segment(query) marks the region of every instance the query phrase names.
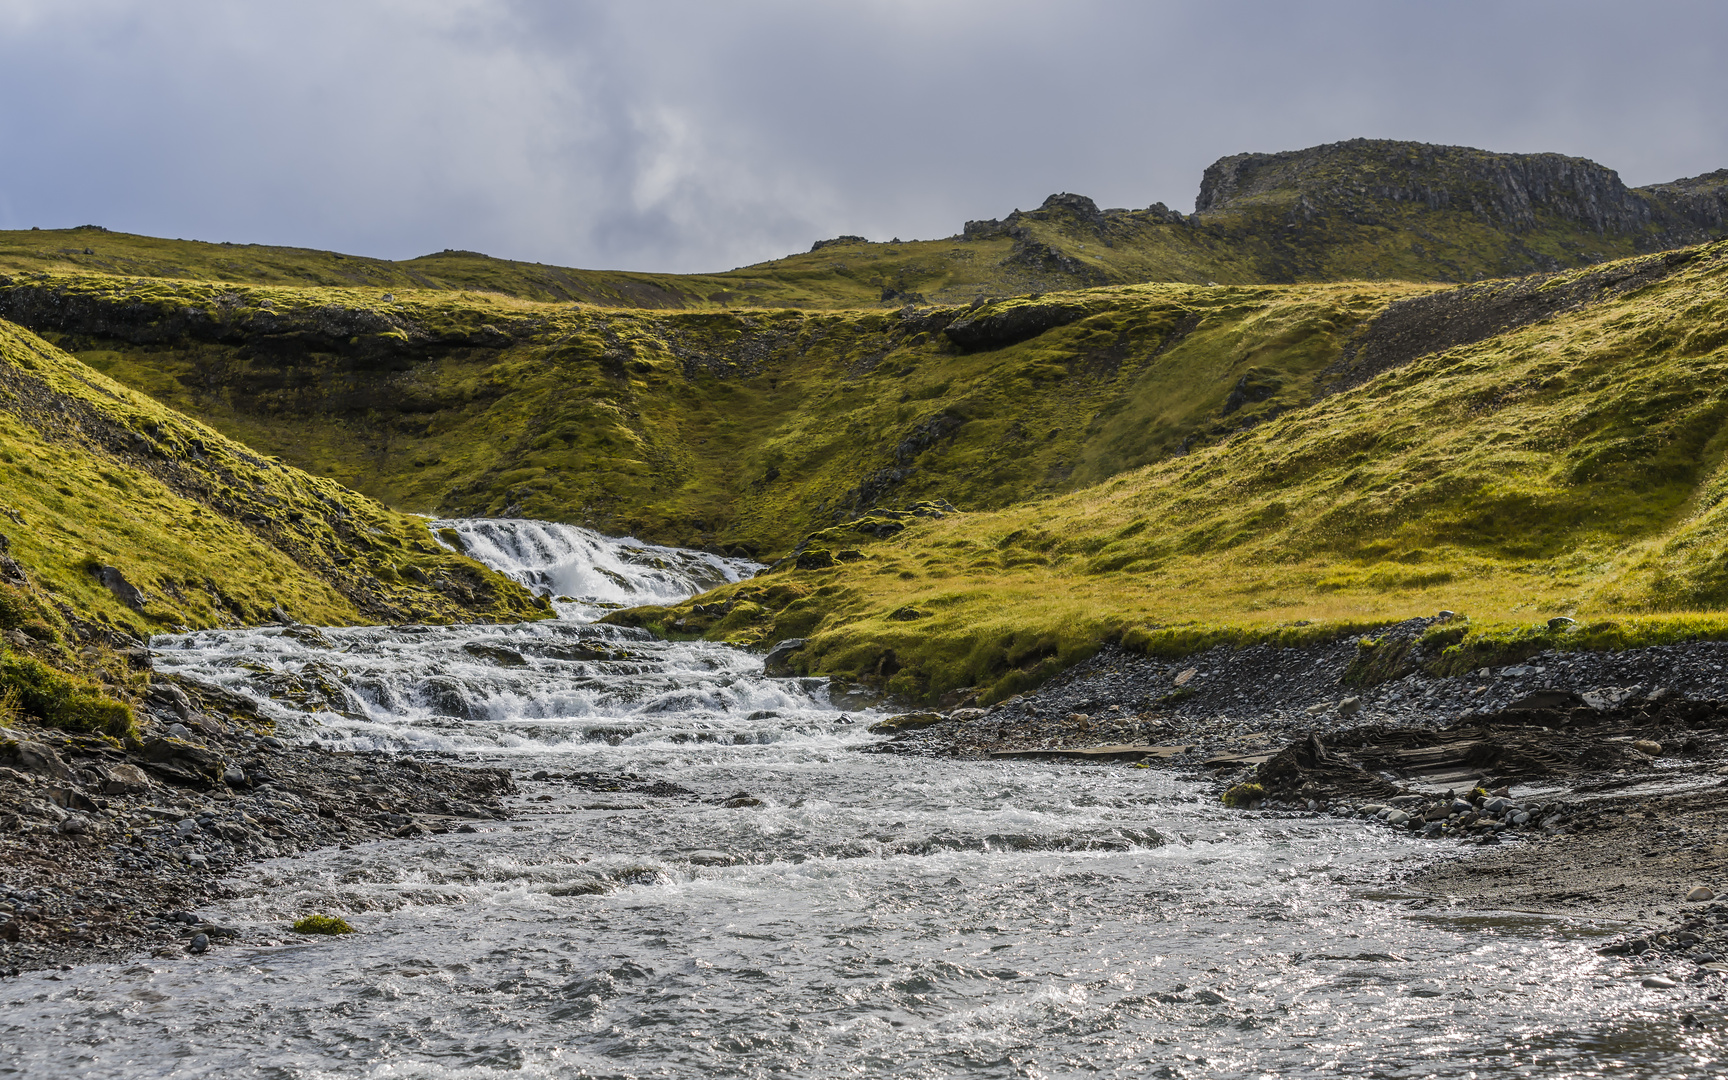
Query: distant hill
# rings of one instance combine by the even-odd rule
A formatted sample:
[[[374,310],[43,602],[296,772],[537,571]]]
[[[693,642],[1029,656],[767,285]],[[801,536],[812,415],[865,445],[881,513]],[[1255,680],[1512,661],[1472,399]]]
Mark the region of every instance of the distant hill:
[[[1156,282],[1255,284],[1356,280],[1459,282],[1570,268],[1718,239],[1728,230],[1728,170],[1641,188],[1627,188],[1613,170],[1584,159],[1552,154],[1509,154],[1408,142],[1360,139],[1284,153],[1234,155],[1206,169],[1193,215],[1164,208],[1101,209],[1085,195],[1054,194],[1037,209],[966,223],[961,233],[942,239],[883,243],[852,236],[817,241],[810,251],[730,271],[688,275],[579,270],[451,250],[397,262],[300,248],[158,239],[86,228],[0,232],[0,270],[79,273],[272,285],[489,292],[525,300],[636,308],[851,308],[940,303],[1105,285]]]

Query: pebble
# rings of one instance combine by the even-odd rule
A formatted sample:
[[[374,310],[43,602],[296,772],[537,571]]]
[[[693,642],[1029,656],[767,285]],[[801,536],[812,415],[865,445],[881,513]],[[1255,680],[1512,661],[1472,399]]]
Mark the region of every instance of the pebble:
[[[1686,896],[1686,900],[1694,902],[1700,902],[1714,900],[1717,895],[1713,889],[1705,886],[1698,886],[1690,890]]]
[[[1678,987],[1680,984],[1674,980],[1665,976],[1656,975],[1647,977],[1642,980],[1641,985],[1646,988],[1669,989]]]
[[[1633,749],[1652,757],[1658,757],[1662,752],[1663,748],[1661,744],[1652,740],[1637,740],[1631,744]]]
[[[192,937],[188,945],[188,951],[195,954],[200,954],[206,952],[209,946],[209,938],[207,934],[200,932]]]

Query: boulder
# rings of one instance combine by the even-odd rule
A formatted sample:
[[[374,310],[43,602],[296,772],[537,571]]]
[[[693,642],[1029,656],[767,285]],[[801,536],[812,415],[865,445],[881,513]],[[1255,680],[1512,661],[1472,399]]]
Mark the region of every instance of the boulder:
[[[949,718],[943,714],[934,712],[915,712],[892,716],[869,726],[866,730],[873,734],[892,734],[925,728],[945,721]]]
[[[790,657],[807,643],[807,639],[800,638],[784,639],[772,646],[764,658],[764,674],[773,677],[782,677],[794,674],[790,662]]]
[[[0,760],[4,760],[20,769],[59,780],[71,780],[71,771],[55,750],[43,743],[26,740],[20,740],[0,748]]]
[[[95,572],[99,580],[118,600],[137,611],[142,611],[146,603],[146,598],[140,590],[129,582],[118,568],[102,564]]]
[[[102,792],[109,795],[141,793],[150,787],[150,779],[143,770],[134,765],[126,763],[117,763],[104,766],[103,771],[105,775]]]
[[[528,662],[522,654],[506,647],[473,642],[463,645],[464,652],[479,659],[504,667],[520,667],[527,666]]]

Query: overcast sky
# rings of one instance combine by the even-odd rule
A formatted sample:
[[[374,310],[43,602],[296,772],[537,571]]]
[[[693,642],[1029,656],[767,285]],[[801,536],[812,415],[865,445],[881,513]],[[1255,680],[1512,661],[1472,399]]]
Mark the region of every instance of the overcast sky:
[[[968,218],[998,217],[1061,189],[1090,195],[1106,206],[1191,208],[1203,168],[1218,157],[1368,136],[1586,156],[1616,169],[1633,185],[1728,168],[1728,2],[1695,2],[1226,2],[951,0],[615,0],[0,0],[0,228],[88,224],[169,237],[293,244],[401,259],[449,247],[564,265],[676,271],[721,270],[807,248],[812,240],[850,232],[877,239],[949,236]]]

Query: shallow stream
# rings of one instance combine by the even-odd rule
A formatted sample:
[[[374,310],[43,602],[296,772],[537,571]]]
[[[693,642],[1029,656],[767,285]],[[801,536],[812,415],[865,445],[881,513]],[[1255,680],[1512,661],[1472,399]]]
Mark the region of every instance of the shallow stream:
[[[240,876],[237,898],[211,916],[268,931],[307,911],[345,914],[360,934],[27,976],[0,984],[0,1074],[39,1077],[611,1077],[1478,1076],[1711,1075],[1722,1068],[1715,1034],[1681,1025],[1675,992],[1644,989],[1592,951],[1609,930],[1519,914],[1488,915],[1399,899],[1396,876],[1437,849],[1355,821],[1228,813],[1194,785],[1156,770],[1042,763],[968,763],[865,754],[867,715],[839,711],[816,680],[765,679],[759,658],[714,644],[661,642],[589,622],[606,605],[682,596],[751,571],[748,564],[530,522],[453,522],[474,554],[561,600],[561,619],[526,626],[211,632],[157,639],[158,665],[266,700],[288,734],[359,752],[421,752],[543,774],[600,773],[676,785],[691,794],[643,794],[524,779],[517,819],[423,839],[365,845],[260,864]]]

